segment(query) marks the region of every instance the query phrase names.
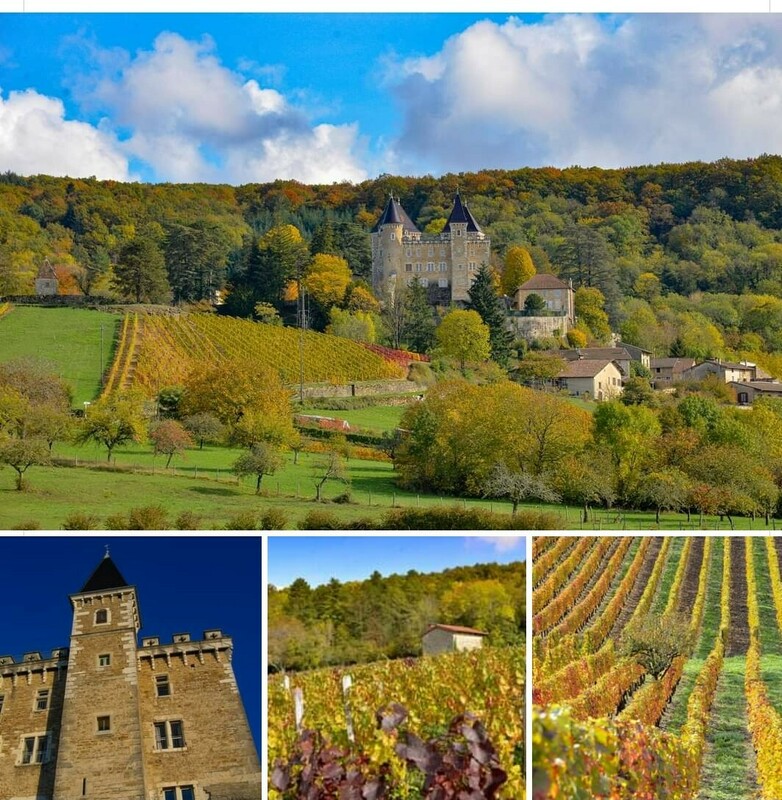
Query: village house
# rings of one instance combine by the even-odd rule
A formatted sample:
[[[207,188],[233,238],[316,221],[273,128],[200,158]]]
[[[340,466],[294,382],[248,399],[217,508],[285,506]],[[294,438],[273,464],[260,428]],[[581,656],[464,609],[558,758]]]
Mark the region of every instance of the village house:
[[[782,383],[774,381],[765,380],[757,381],[742,382],[734,381],[730,383],[731,388],[736,392],[737,403],[741,406],[748,406],[753,405],[755,400],[760,397],[782,398]]]
[[[621,370],[614,361],[603,359],[581,359],[570,361],[558,375],[556,379],[557,384],[572,396],[585,397],[599,401],[610,400],[620,395],[623,390],[622,382],[623,376]]]
[[[468,627],[438,624],[430,624],[422,638],[423,655],[436,655],[442,653],[458,651],[467,651],[481,648],[484,640],[488,633]]]
[[[630,376],[631,362],[634,360],[629,352],[623,347],[586,347],[567,350],[561,350],[551,353],[561,357],[567,361],[586,360],[592,360],[613,361],[619,368],[625,378]]]
[[[565,282],[553,275],[540,273],[533,276],[517,289],[514,305],[517,310],[523,311],[528,297],[533,294],[538,295],[546,303],[546,309],[551,315],[563,317],[567,320],[566,330],[575,323],[575,314],[574,293],[572,281]]]
[[[751,382],[758,379],[758,370],[757,365],[750,362],[730,362],[719,359],[709,359],[684,370],[681,374],[682,380],[701,381],[709,375],[717,375],[721,381],[726,383],[737,382]]]
[[[666,357],[664,358],[652,358],[650,362],[650,370],[652,374],[652,383],[655,389],[662,389],[671,386],[672,384],[683,380],[682,376],[685,370],[692,368],[695,364],[695,360],[691,358]]]
[[[639,362],[647,369],[651,369],[651,362],[652,352],[637,346],[625,343],[621,341],[616,341],[614,346],[626,350],[633,361]]]

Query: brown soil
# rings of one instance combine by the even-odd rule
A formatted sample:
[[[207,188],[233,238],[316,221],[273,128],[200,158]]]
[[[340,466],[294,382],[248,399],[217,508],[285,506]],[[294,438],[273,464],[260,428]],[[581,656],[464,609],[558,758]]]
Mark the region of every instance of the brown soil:
[[[690,613],[694,604],[698,589],[704,549],[705,536],[692,537],[692,542],[683,580],[679,594],[677,610],[684,613]]]
[[[609,635],[612,639],[617,637],[629,620],[639,601],[648,582],[658,555],[663,543],[663,537],[654,537],[647,550],[638,576],[614,625]]]
[[[745,544],[744,537],[728,538],[730,545],[731,570],[730,579],[730,625],[726,650],[726,657],[746,654],[748,648],[750,636],[748,620]]]

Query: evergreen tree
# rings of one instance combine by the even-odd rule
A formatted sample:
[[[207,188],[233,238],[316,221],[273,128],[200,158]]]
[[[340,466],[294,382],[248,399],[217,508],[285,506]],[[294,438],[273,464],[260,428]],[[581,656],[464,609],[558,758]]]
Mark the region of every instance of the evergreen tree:
[[[487,265],[483,264],[478,271],[476,278],[468,292],[470,300],[466,308],[476,311],[490,331],[491,358],[501,366],[507,367],[511,356],[512,334],[506,327],[506,314],[502,302],[497,294],[491,272]]]
[[[332,219],[328,216],[320,223],[314,231],[310,245],[310,251],[313,256],[317,254],[336,255],[340,255],[335,240],[335,234]]]
[[[122,247],[114,272],[113,286],[124,296],[132,298],[136,303],[147,302],[162,302],[169,291],[163,254],[155,243],[149,239],[137,237],[129,241]]]
[[[433,344],[436,325],[432,306],[428,302],[426,287],[415,277],[405,293],[404,306],[403,337],[409,348],[414,352],[423,353],[427,352]]]

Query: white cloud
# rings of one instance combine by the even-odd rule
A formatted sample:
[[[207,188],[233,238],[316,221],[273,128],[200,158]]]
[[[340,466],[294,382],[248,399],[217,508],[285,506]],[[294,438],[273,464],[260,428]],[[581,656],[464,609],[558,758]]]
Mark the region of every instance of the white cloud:
[[[39,174],[80,177],[94,176],[103,179],[126,180],[130,178],[127,159],[113,133],[84,122],[65,119],[65,110],[61,100],[43,95],[29,89],[21,92],[11,92],[5,100],[0,91],[0,169],[13,171],[24,175]]]
[[[91,89],[89,101],[110,110],[115,125],[129,133],[125,142],[128,152],[150,165],[159,179],[186,181],[224,181],[235,183],[291,178],[309,182],[331,182],[337,180],[361,180],[366,176],[358,158],[362,143],[355,125],[313,125],[303,110],[291,104],[283,94],[224,66],[216,55],[213,41],[207,37],[196,43],[173,33],[162,33],[156,39],[152,50],[137,53],[119,68],[100,77]]]
[[[401,169],[435,171],[545,165],[596,164],[607,167],[666,161],[750,156],[782,149],[782,21],[763,16],[707,15],[702,17],[645,15],[601,19],[588,15],[549,16],[533,24],[512,18],[502,25],[483,20],[446,41],[439,53],[390,66],[386,79],[403,112],[402,132],[393,145],[388,161]]]
[[[524,537],[520,536],[482,536],[478,537],[474,537],[472,541],[491,544],[497,553],[507,553],[518,549],[523,556],[524,552]]]

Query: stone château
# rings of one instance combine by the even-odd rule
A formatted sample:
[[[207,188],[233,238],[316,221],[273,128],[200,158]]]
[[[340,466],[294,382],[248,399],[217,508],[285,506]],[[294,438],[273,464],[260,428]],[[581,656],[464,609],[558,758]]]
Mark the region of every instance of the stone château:
[[[490,239],[481,229],[468,207],[457,192],[452,210],[442,232],[438,234],[421,233],[396,198],[390,197],[384,211],[371,233],[373,288],[380,297],[387,296],[400,286],[408,285],[417,277],[423,286],[427,287],[430,300],[435,303],[464,302],[468,300],[468,291],[481,265],[490,263]]]
[[[232,667],[233,640],[220,630],[207,630],[199,641],[185,633],[175,634],[172,642],[163,644],[157,637],[137,638],[142,622],[135,588],[127,583],[107,553],[80,591],[70,596],[73,618],[70,647],[55,649],[47,659],[37,652],[26,653],[19,663],[9,656],[0,657],[0,799],[5,800],[259,800],[261,793],[260,766]]]

